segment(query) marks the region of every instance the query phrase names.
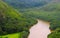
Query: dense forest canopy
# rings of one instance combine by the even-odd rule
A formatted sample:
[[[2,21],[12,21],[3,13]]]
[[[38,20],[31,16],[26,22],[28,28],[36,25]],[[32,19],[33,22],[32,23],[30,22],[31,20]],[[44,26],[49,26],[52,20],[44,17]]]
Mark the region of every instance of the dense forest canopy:
[[[24,32],[29,32],[29,28],[34,24],[37,22],[34,18],[29,18],[22,16],[21,12],[20,14],[17,10],[15,10],[11,7],[4,3],[5,2],[0,1],[0,35],[4,35],[14,33],[21,32],[26,31]]]
[[[26,16],[36,18],[44,20],[50,22],[50,26],[51,24],[50,28],[51,30],[55,30],[56,28],[60,27],[60,20],[59,22],[60,18],[59,15],[60,17],[60,7],[59,3],[52,3],[54,4],[51,3],[41,8],[36,7],[38,8],[31,8],[19,10],[24,16]]]
[[[60,38],[60,28],[57,28],[56,30],[49,35],[48,34],[48,38]]]
[[[44,2],[42,2],[42,5],[44,4],[45,6],[41,7],[39,5],[41,4],[41,2],[40,3],[36,3],[36,5],[37,7],[35,8],[35,1],[34,4],[29,4],[29,5],[26,5],[26,3],[21,4],[21,2],[19,2],[17,3],[17,0],[16,1],[12,1],[12,0],[3,0],[4,2],[3,2],[0,0],[0,35],[4,35],[4,34],[16,33],[16,32],[20,32],[21,33],[21,38],[28,38],[26,36],[28,36],[28,33],[29,33],[29,29],[31,26],[34,25],[35,23],[37,23],[37,20],[36,19],[44,20],[44,21],[47,21],[50,22],[50,24],[51,25],[50,28],[52,30],[54,31],[48,36],[48,38],[60,38],[59,34],[60,35],[60,30],[59,29],[60,29],[60,3],[59,3],[59,0],[53,0],[53,2],[48,4],[45,1]],[[21,9],[21,7],[23,8],[23,5],[25,9]],[[25,6],[28,6],[29,8],[25,8]],[[32,6],[32,8],[29,7],[29,6]],[[18,0],[18,1],[22,1],[22,0]],[[50,2],[50,0],[48,2]],[[46,3],[47,5],[45,5]],[[12,6],[10,7],[10,6]],[[20,6],[22,6],[20,7]],[[12,7],[14,7],[12,8]],[[15,9],[17,9],[15,10]],[[23,36],[25,36],[23,37]],[[13,4],[12,4],[13,3]],[[39,6],[39,7],[38,6]],[[18,11],[17,11],[18,10]],[[10,31],[11,31],[11,32]]]
[[[52,0],[45,0],[47,1],[43,0],[14,0],[16,1],[12,0],[2,0],[4,1],[8,3],[8,4],[14,6],[12,7],[23,9],[21,8],[25,9],[23,8],[29,8],[42,6],[46,5],[47,3],[51,1]]]

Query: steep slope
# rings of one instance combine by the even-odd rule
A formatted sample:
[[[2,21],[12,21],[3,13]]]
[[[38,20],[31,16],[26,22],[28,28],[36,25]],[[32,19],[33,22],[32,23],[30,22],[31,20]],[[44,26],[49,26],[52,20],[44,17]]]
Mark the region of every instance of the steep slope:
[[[15,10],[11,7],[6,4],[0,0],[0,35],[8,34],[13,33],[20,32],[24,32],[22,31],[28,32],[29,28],[34,24],[37,23],[35,22],[37,21],[32,18],[27,18],[23,16],[22,17],[22,13],[21,15],[18,11]]]

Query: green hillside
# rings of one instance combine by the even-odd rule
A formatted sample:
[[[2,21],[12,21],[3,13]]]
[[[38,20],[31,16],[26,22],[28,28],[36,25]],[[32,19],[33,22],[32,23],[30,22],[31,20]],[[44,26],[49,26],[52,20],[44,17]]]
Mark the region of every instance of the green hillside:
[[[23,13],[25,16],[29,16],[34,18],[37,18],[46,21],[50,22],[50,28],[51,30],[55,31],[51,33],[48,37],[48,38],[60,38],[60,30],[59,29],[60,29],[60,3],[52,3],[45,6],[44,7],[40,8],[37,7],[37,8],[23,9],[23,11],[20,11],[23,12]],[[59,29],[56,28],[59,28]],[[57,29],[57,30],[56,29]]]
[[[30,16],[31,17],[40,19],[50,22],[51,26],[50,28],[51,30],[55,30],[56,28],[60,27],[60,20],[59,22],[60,18],[60,7],[59,3],[54,3],[52,4],[53,3],[49,4],[41,8],[37,8],[39,7],[35,8],[26,9],[22,9],[24,10],[20,12],[24,12],[22,13],[26,16]]]
[[[20,32],[20,37],[23,38],[23,37],[26,38],[26,36],[27,36],[29,32],[29,28],[37,22],[34,18],[27,18],[25,17],[20,13],[16,10],[9,6],[7,4],[0,0],[0,35],[5,35],[10,36],[6,34],[16,33]],[[10,38],[10,37],[9,36],[9,38]]]
[[[14,34],[10,34],[2,36],[0,36],[0,38],[19,38],[20,37],[20,33],[16,33]]]
[[[15,10],[11,7],[5,4],[4,2],[0,1],[0,35],[11,34],[11,33],[17,33],[18,32],[22,33],[20,35],[22,36],[20,38],[28,38],[26,37],[28,34],[29,33],[29,29],[31,26],[36,23],[36,19],[44,20],[44,21],[47,21],[50,22],[50,24],[51,25],[50,28],[51,30],[55,31],[53,32],[48,36],[49,38],[55,38],[56,35],[56,38],[60,38],[59,34],[60,35],[60,30],[59,29],[60,29],[60,3],[51,3],[43,7],[40,8],[40,7],[36,7],[36,8],[28,8],[28,9],[22,9],[22,10],[19,8],[19,9]],[[20,11],[19,13],[18,11]],[[59,29],[56,28],[59,28]],[[17,11],[17,10],[19,10]],[[56,29],[57,29],[57,30]]]
[[[57,28],[55,31],[48,35],[48,38],[60,38],[60,28]]]
[[[32,18],[40,19],[51,22],[51,24],[52,24],[50,29],[53,30],[54,30],[60,26],[60,25],[59,25],[56,24],[57,21],[58,23],[59,24],[59,23],[58,20],[59,22],[60,17],[59,19],[60,9],[60,4],[59,6],[60,3],[55,0],[57,2],[53,3],[55,2],[49,3],[49,4],[42,7],[38,7],[34,8],[36,7],[23,9],[18,8],[18,6],[16,6],[16,9],[22,13],[25,17],[26,19],[26,17],[29,18],[31,17]],[[11,5],[11,6],[15,8],[15,6]],[[13,2],[9,1],[10,3],[9,4]],[[7,2],[6,1],[6,3],[7,3]],[[17,4],[17,3],[16,2],[16,4]],[[55,26],[54,27],[54,25],[55,25]]]

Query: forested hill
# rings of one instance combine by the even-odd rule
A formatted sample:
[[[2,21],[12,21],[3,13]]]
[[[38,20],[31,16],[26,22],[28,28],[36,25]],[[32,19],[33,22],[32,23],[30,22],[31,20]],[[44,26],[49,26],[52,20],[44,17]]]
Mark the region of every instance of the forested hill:
[[[50,28],[51,30],[55,30],[56,28],[60,27],[60,20],[59,22],[60,16],[59,18],[60,14],[60,3],[51,3],[41,8],[37,7],[37,8],[26,9],[23,11],[22,11],[25,16],[27,15],[28,16],[40,19],[48,21],[51,23],[51,27]],[[54,25],[55,25],[55,26],[54,27]]]
[[[37,8],[29,8],[27,9],[28,8],[24,9],[21,11],[20,5],[22,7],[25,8],[25,6],[24,5],[26,5],[24,3],[21,5],[21,2],[16,2],[17,0],[16,1],[12,1],[12,0],[4,0],[7,3],[6,5],[4,2],[0,1],[0,28],[1,29],[0,32],[1,34],[0,35],[3,35],[3,34],[10,34],[10,33],[23,32],[25,33],[25,35],[30,32],[28,31],[31,26],[36,23],[36,19],[40,19],[41,20],[47,21],[50,22],[50,24],[51,26],[50,27],[51,30],[55,31],[51,33],[51,35],[49,36],[49,38],[55,38],[56,35],[56,38],[60,38],[60,35],[59,34],[60,34],[60,3],[59,0],[53,0],[53,2],[45,6],[43,6],[42,8],[38,7]],[[44,5],[46,4],[46,2],[43,2]],[[39,5],[37,4],[37,6]],[[9,7],[8,5],[10,5]],[[14,6],[15,4],[16,6]],[[12,6],[11,8],[10,6]],[[14,7],[13,9],[12,7]],[[16,9],[15,11],[14,9]],[[41,3],[38,3],[41,4]],[[9,4],[7,5],[7,4]],[[17,11],[17,10],[19,10]],[[12,3],[13,2],[13,3]],[[11,4],[12,4],[12,5]],[[23,6],[24,6],[24,7]],[[34,6],[33,6],[34,7]],[[19,11],[19,12],[18,12]],[[23,37],[23,36],[22,37]]]
[[[45,20],[51,22],[51,27],[50,28],[51,30],[55,30],[55,29],[60,27],[60,20],[59,22],[60,16],[59,18],[60,11],[60,7],[59,3],[60,5],[59,0],[52,0],[53,2],[49,4],[42,7],[43,8],[36,7],[38,8],[33,8],[23,9],[21,12],[21,9],[16,6],[19,11],[26,17],[38,18],[39,19]],[[10,1],[9,5],[11,2],[12,4],[11,0]],[[11,5],[12,6],[15,8],[15,6]],[[6,3],[7,3],[7,2],[6,1]],[[17,4],[17,3],[16,2],[16,4]],[[58,22],[58,23],[57,24],[57,22]],[[54,27],[54,25],[55,25],[55,26]]]
[[[29,8],[36,7],[43,6],[49,3],[50,2],[52,1],[50,0],[14,0],[16,1],[12,0],[2,0],[5,2],[9,4],[10,5],[11,5],[16,8],[21,8],[19,9],[24,8]]]
[[[11,7],[7,5],[7,4],[0,0],[0,35],[2,35],[14,33],[26,31],[24,32],[30,32],[28,31],[31,26],[36,23],[36,22],[37,21],[32,18],[27,18],[21,15],[23,14],[20,13],[16,10],[15,10]]]

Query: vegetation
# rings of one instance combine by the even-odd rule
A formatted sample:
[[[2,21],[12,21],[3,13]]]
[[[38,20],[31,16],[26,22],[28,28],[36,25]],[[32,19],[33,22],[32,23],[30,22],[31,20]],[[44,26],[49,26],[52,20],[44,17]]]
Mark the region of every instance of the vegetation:
[[[17,10],[14,10],[13,8],[4,3],[3,1],[0,0],[0,35],[7,35],[8,34],[20,32],[21,33],[24,34],[24,35],[21,36],[23,38],[23,36],[26,37],[29,32],[29,29],[32,25],[35,24],[37,21],[34,18],[26,18],[20,13]],[[26,36],[25,35],[26,34]],[[25,33],[25,34],[24,33]],[[21,35],[21,34],[20,34]],[[9,37],[10,38],[10,37]]]
[[[60,7],[59,3],[54,3],[52,4],[47,4],[49,5],[43,7],[39,9],[37,8],[39,7],[35,8],[25,9],[22,10],[24,11],[20,11],[25,15],[23,16],[27,16],[40,19],[50,22],[51,26],[50,27],[51,30],[55,30],[56,28],[60,27],[60,20],[59,22],[60,18],[60,14],[59,16],[60,12]]]
[[[58,20],[60,19],[58,15],[60,14],[60,7],[59,3],[52,3],[50,4],[49,4],[41,8],[37,7],[38,8],[30,8],[26,9],[28,8],[24,9],[20,9],[20,7],[16,6],[16,10],[17,8],[25,17],[29,18],[30,17],[35,18],[38,19],[36,18],[44,20],[51,22],[51,26],[50,29],[53,30],[59,27],[60,25],[59,24],[60,22],[57,21],[60,21]],[[15,8],[15,6],[11,5],[12,6]],[[8,3],[11,4],[13,2]],[[57,25],[56,22],[59,22],[58,23]],[[54,25],[55,25],[55,26],[54,27]]]
[[[57,28],[55,31],[48,35],[48,38],[60,38],[60,28]]]
[[[0,38],[19,38],[20,37],[20,33],[16,33],[14,34],[10,34],[2,36],[0,36]]]
[[[50,34],[48,38],[60,38],[60,30],[59,33],[56,29],[59,28],[60,28],[60,7],[59,3],[54,3],[52,4],[53,3],[49,4],[48,5],[43,7],[39,9],[38,10],[38,6],[37,8],[32,8],[20,10],[18,11],[23,12],[21,13],[25,16],[36,18],[50,22],[50,26],[51,24],[50,29],[54,31],[54,32],[51,33],[53,34]],[[57,32],[57,34],[55,33]],[[56,30],[56,32],[55,31]]]
[[[51,30],[55,31],[53,32],[48,36],[48,38],[60,38],[59,35],[60,35],[60,30],[58,28],[60,28],[60,3],[51,3],[47,5],[42,7],[41,9],[40,7],[36,7],[36,8],[25,8],[25,9],[20,9],[20,7],[18,8],[18,6],[16,6],[17,8],[15,8],[15,6],[12,5],[10,5],[13,6],[14,8],[17,9],[17,10],[15,10],[12,7],[10,7],[7,5],[4,2],[0,1],[0,28],[1,30],[0,30],[0,35],[4,35],[4,34],[16,33],[16,32],[20,32],[20,38],[27,38],[26,36],[28,36],[29,33],[29,29],[31,26],[37,22],[36,19],[41,19],[41,20],[44,20],[50,22],[51,25],[50,27]],[[17,10],[19,10],[17,11]],[[18,11],[20,11],[18,12]],[[11,3],[11,2],[10,3]],[[23,16],[24,15],[24,16]],[[57,30],[56,30],[57,29]]]
[[[32,0],[34,1],[30,0],[14,0],[16,1],[12,0],[4,0],[2,1],[9,3],[7,4],[11,5],[17,9],[19,9],[24,8],[22,9],[27,8],[31,8],[36,7],[43,6],[49,2],[51,0],[44,1],[46,0],[40,0],[42,1],[38,0]],[[47,1],[48,1],[48,2],[47,3]]]

